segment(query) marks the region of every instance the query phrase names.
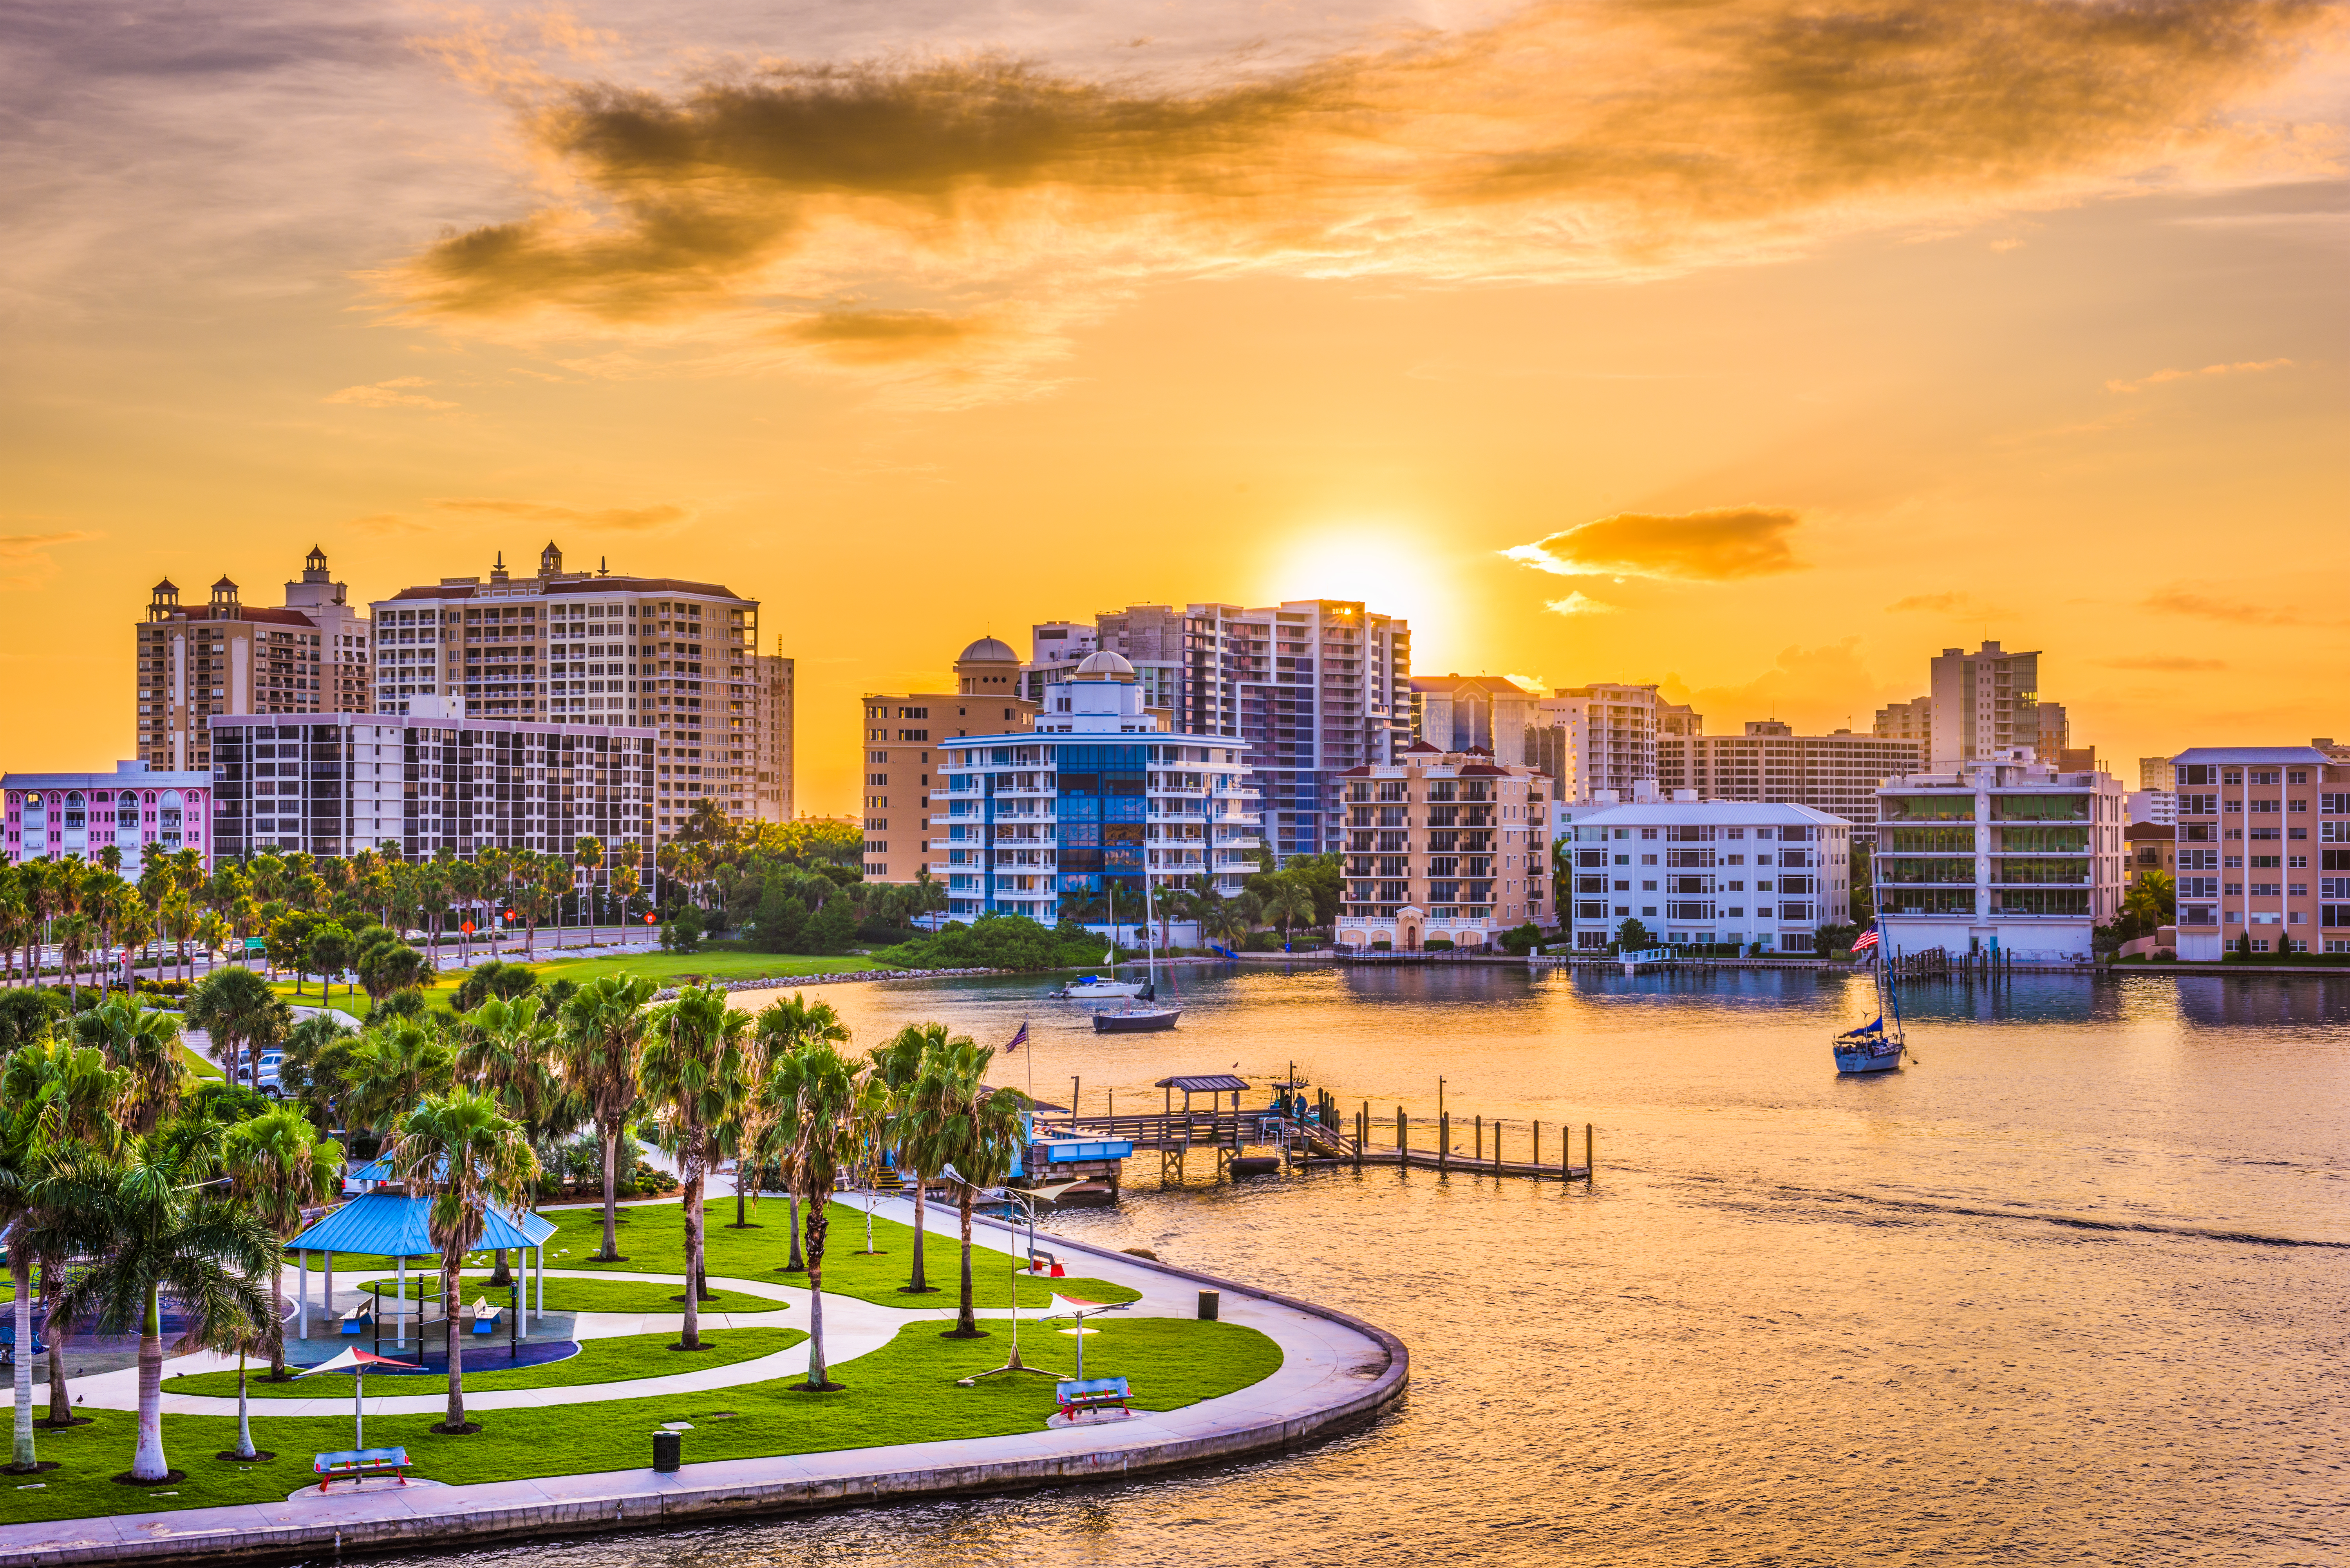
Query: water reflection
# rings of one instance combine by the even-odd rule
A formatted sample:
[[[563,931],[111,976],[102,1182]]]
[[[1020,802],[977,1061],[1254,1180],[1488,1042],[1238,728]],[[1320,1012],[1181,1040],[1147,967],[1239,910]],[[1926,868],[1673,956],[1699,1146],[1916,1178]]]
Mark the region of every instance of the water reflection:
[[[904,1021],[937,1017],[995,1044],[1030,1017],[1034,1048],[999,1064],[999,1078],[1091,1105],[1157,1103],[1149,1082],[1172,1071],[1302,1072],[1353,1106],[1430,1114],[1438,1089],[1460,1114],[1600,1126],[1602,1178],[1594,1189],[1379,1170],[1163,1190],[1139,1163],[1123,1209],[1056,1219],[1057,1229],[1340,1304],[1389,1325],[1413,1345],[1415,1382],[1408,1405],[1364,1434],[1273,1462],[1151,1482],[474,1553],[469,1560],[555,1564],[1244,1564],[1272,1556],[1353,1564],[1946,1562],[2329,1561],[2350,1554],[2331,1450],[2345,1416],[2337,1375],[2350,1246],[2344,1149],[2350,1141],[2350,981],[2044,976],[1911,986],[1908,1005],[1921,1065],[1878,1081],[1836,1079],[1825,1039],[1865,1008],[1866,986],[1846,976],[1765,971],[1632,978],[1458,966],[1355,972],[1319,969],[1183,975],[1184,1025],[1172,1036],[1094,1036],[1082,1013],[1024,980],[837,988],[827,993],[868,1044]]]

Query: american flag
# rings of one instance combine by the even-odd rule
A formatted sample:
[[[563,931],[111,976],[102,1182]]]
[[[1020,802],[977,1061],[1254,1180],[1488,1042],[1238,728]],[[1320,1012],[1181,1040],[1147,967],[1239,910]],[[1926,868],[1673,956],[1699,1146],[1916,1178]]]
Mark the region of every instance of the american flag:
[[[1879,940],[1878,933],[1873,929],[1859,936],[1853,943],[1851,950],[1856,955],[1877,946]]]
[[[1029,1035],[1028,1021],[1024,1019],[1004,1049],[1006,1054],[1013,1054],[1022,1045],[1027,1043]]]

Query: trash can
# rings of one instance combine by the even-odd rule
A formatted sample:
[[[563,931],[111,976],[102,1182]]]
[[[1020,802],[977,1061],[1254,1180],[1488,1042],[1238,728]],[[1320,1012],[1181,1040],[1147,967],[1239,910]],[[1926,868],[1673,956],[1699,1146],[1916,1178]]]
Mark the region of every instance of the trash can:
[[[1198,1293],[1198,1304],[1197,1315],[1200,1321],[1218,1321],[1220,1311],[1220,1291],[1203,1290]]]
[[[653,1468],[657,1472],[672,1473],[680,1469],[681,1463],[681,1433],[663,1430],[653,1433]]]

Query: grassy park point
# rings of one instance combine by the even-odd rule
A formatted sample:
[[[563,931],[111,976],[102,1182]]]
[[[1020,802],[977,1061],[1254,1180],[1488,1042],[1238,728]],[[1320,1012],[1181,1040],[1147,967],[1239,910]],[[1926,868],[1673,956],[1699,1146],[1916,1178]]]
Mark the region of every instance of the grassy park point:
[[[577,1396],[544,1407],[473,1411],[483,1431],[455,1438],[430,1431],[441,1413],[368,1417],[368,1443],[407,1447],[417,1476],[459,1484],[641,1468],[650,1462],[650,1431],[665,1422],[691,1422],[684,1454],[689,1463],[1039,1431],[1054,1408],[1051,1377],[994,1378],[964,1389],[955,1380],[1003,1360],[1009,1322],[983,1316],[987,1340],[946,1339],[951,1320],[923,1316],[876,1351],[831,1365],[837,1393],[795,1392],[793,1376],[682,1395],[629,1397],[629,1382],[754,1360],[801,1343],[804,1328],[709,1328],[712,1350],[689,1358],[668,1349],[675,1332],[587,1340],[577,1357],[539,1366],[468,1374],[467,1390],[577,1388]],[[350,1416],[272,1416],[268,1407],[283,1398],[349,1398],[338,1374],[271,1386],[248,1372],[255,1445],[278,1458],[251,1466],[213,1457],[234,1447],[234,1415],[164,1415],[169,1460],[186,1479],[153,1489],[118,1484],[136,1438],[133,1412],[83,1407],[91,1425],[39,1435],[40,1457],[60,1467],[28,1481],[0,1485],[0,1522],[140,1512],[279,1501],[306,1481],[311,1454],[351,1444]],[[1243,1325],[1167,1317],[1108,1317],[1086,1345],[1088,1375],[1128,1376],[1137,1409],[1168,1410],[1245,1388],[1278,1369],[1283,1355],[1271,1338]],[[683,1260],[681,1207],[672,1202],[625,1209],[619,1264],[588,1262],[600,1239],[600,1210],[557,1210],[548,1267],[677,1274],[669,1282],[549,1279],[551,1310],[676,1311]],[[944,1311],[955,1305],[960,1264],[953,1209],[934,1207],[924,1255],[933,1293],[905,1295],[912,1228],[876,1217],[872,1230],[878,1255],[863,1256],[865,1213],[851,1201],[836,1201],[826,1262],[827,1293],[910,1310]],[[784,1200],[768,1197],[751,1210],[755,1229],[733,1231],[733,1199],[709,1202],[708,1274],[727,1303],[708,1311],[789,1311],[783,1303],[723,1290],[729,1276],[806,1285],[806,1273],[782,1274],[789,1246]],[[1023,1276],[1017,1288],[1023,1307],[1044,1307],[1055,1293],[1105,1302],[1137,1300],[1136,1291],[1097,1279]],[[1074,1342],[1051,1323],[1023,1323],[1022,1353],[1029,1365],[1073,1375]],[[1011,1297],[1007,1253],[974,1247],[974,1299],[999,1311]],[[166,1392],[234,1397],[235,1373],[220,1371],[167,1377]],[[440,1393],[442,1378],[411,1376],[369,1380],[369,1398]],[[338,1256],[338,1279],[367,1280],[390,1260]],[[588,1293],[563,1308],[565,1289]]]
[[[577,1355],[562,1361],[513,1369],[491,1368],[463,1376],[467,1393],[525,1388],[571,1386],[658,1377],[679,1372],[682,1362],[671,1348],[679,1336],[673,1331],[586,1341]],[[702,1370],[771,1355],[806,1340],[806,1334],[799,1329],[762,1327],[718,1331],[702,1335],[712,1347],[693,1356],[691,1369]],[[246,1387],[252,1398],[302,1399],[348,1397],[348,1383],[334,1373],[280,1384],[266,1383],[249,1370]],[[444,1374],[378,1375],[368,1383],[368,1397],[437,1396],[446,1388]],[[237,1391],[237,1373],[226,1370],[165,1378],[165,1393],[234,1398]],[[436,1354],[442,1348],[436,1334],[428,1348]]]

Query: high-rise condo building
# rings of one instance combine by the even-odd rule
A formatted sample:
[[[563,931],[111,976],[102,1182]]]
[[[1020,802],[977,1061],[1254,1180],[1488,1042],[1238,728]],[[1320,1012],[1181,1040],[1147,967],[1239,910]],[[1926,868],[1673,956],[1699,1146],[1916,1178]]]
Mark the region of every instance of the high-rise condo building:
[[[1495,762],[1506,765],[1527,765],[1527,742],[1535,722],[1535,705],[1541,695],[1509,677],[1452,675],[1411,677],[1411,732],[1415,743],[1425,742],[1441,753],[1483,752]]]
[[[862,699],[863,879],[871,882],[914,883],[924,867],[943,882],[950,869],[943,834],[932,830],[931,795],[944,784],[947,754],[942,745],[949,738],[1026,731],[1033,726],[1039,705],[1019,695],[1022,670],[1016,651],[997,639],[983,638],[967,646],[954,664],[956,691],[951,692],[868,693]]]
[[[1107,918],[1113,898],[1119,926],[1145,918],[1144,877],[1162,899],[1201,877],[1226,897],[1238,894],[1260,840],[1245,749],[1225,737],[1177,732],[1146,708],[1141,686],[1125,658],[1103,649],[1082,660],[1068,680],[1053,682],[1034,728],[939,737],[943,784],[933,793],[930,827],[934,857],[944,863],[951,916],[966,919],[986,913],[1018,913],[1052,925],[1069,899],[1095,921]],[[963,706],[996,711],[1014,699],[973,696]]]
[[[2255,955],[2313,951],[2350,954],[2350,766],[2316,747],[2196,748],[2177,755],[2177,958],[2181,961],[2216,961],[2245,942]]]
[[[1656,684],[1604,682],[1555,689],[1551,696],[1538,701],[1524,760],[1550,774],[1559,800],[1586,801],[1606,791],[1628,800],[1641,784],[1657,781],[1659,736],[1695,734],[1701,729],[1701,717],[1687,706],[1662,701]]]
[[[753,815],[760,821],[780,823],[795,819],[795,660],[779,652],[754,656],[753,691],[757,708],[758,753],[754,770]]]
[[[444,848],[467,857],[486,847],[569,854],[581,836],[592,836],[607,846],[599,880],[624,863],[642,866],[653,838],[651,824],[656,732],[642,727],[569,726],[549,720],[465,717],[463,699],[411,695],[407,714],[316,716],[297,722],[263,715],[220,718],[213,724],[216,852],[237,859],[264,851],[342,856],[391,843],[407,859],[427,859]]]
[[[1548,776],[1534,768],[1497,763],[1483,747],[1448,752],[1423,739],[1391,761],[1354,769],[1342,778],[1346,809],[1345,894],[1335,938],[1340,947],[1416,951],[1438,942],[1460,949],[1487,947],[1500,932],[1530,923],[1552,924]]]
[[[1661,794],[1690,790],[1701,801],[1782,803],[1809,806],[1849,824],[1854,838],[1873,837],[1878,786],[1889,776],[1914,772],[1923,765],[1923,743],[1915,740],[1861,735],[1844,729],[1826,735],[1798,735],[1783,721],[1749,721],[1742,735],[1663,734],[1657,739],[1657,785]]]
[[[2094,928],[2115,919],[2126,877],[2122,783],[2104,772],[2066,770],[2032,760],[2028,747],[1957,767],[1939,767],[1887,780],[1878,792],[1878,826],[1873,866],[1879,929],[1887,944],[1900,950],[2001,951],[2020,959],[2085,960],[2091,954]]]
[[[216,714],[366,711],[369,650],[367,621],[348,601],[345,584],[330,579],[325,555],[315,547],[306,557],[301,579],[286,583],[283,607],[244,606],[238,585],[225,576],[213,584],[205,606],[181,606],[179,587],[167,577],[155,584],[143,621],[136,628],[136,741],[141,758],[151,770],[203,770],[210,763],[206,720]]]
[[[1931,742],[1929,761],[1935,768],[2007,757],[2019,749],[2039,750],[2042,742],[2039,706],[2037,652],[2009,653],[1998,642],[1986,640],[1975,653],[1950,647],[1931,660]]]
[[[405,715],[417,697],[461,698],[469,718],[652,730],[656,737],[652,824],[656,843],[671,838],[698,803],[711,800],[732,817],[754,817],[760,759],[768,753],[757,674],[759,603],[711,582],[565,570],[560,549],[550,541],[533,576],[515,576],[498,557],[487,577],[447,577],[374,603],[376,712]]]
[[[1873,735],[1882,738],[1913,741],[1922,748],[1930,745],[1933,704],[1930,696],[1922,696],[1908,701],[1892,703],[1877,711],[1871,731]]]
[[[1050,686],[1072,680],[1082,659],[1095,650],[1117,653],[1130,665],[1145,708],[1164,710],[1177,731],[1243,742],[1263,797],[1264,837],[1280,857],[1336,852],[1341,841],[1336,777],[1353,767],[1388,761],[1409,740],[1410,640],[1406,620],[1370,611],[1359,601],[1300,600],[1258,608],[1215,603],[1135,607],[1097,616],[1092,624],[1055,620],[1033,628],[1033,659],[1024,673],[1024,696],[1042,703]]]
[[[1788,804],[1698,801],[1692,790],[1680,790],[1669,800],[1649,798],[1624,804],[1607,792],[1593,800],[1561,803],[1553,815],[1571,884],[1559,892],[1560,926],[1569,944],[1583,949],[1606,948],[1629,919],[1637,919],[1654,940],[1677,944],[1734,944],[1770,952],[1812,952],[1818,927],[1846,923],[1849,917],[1849,824],[1812,807]]]

